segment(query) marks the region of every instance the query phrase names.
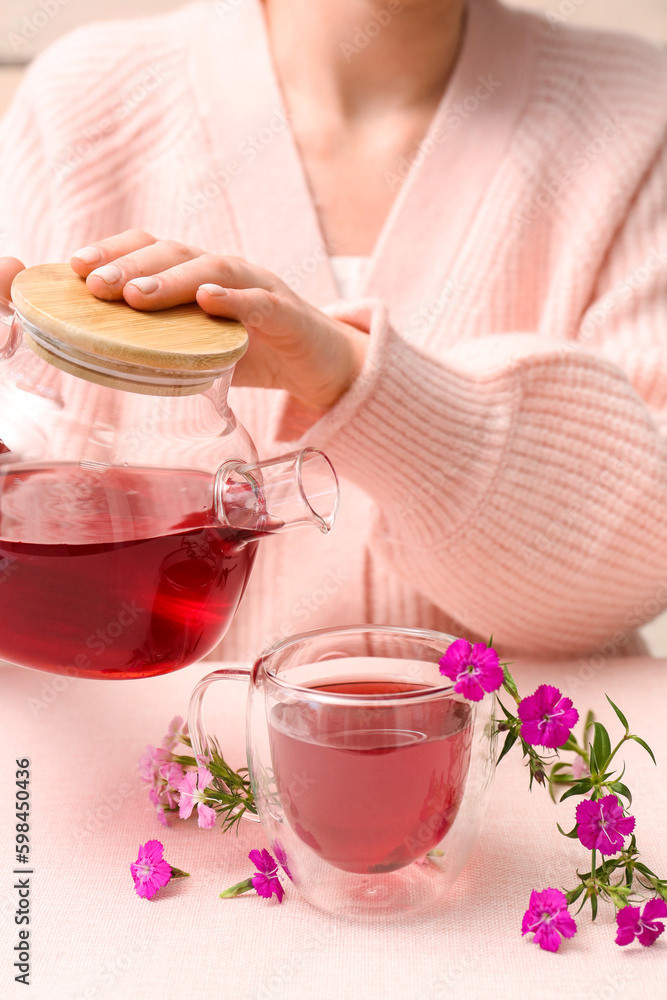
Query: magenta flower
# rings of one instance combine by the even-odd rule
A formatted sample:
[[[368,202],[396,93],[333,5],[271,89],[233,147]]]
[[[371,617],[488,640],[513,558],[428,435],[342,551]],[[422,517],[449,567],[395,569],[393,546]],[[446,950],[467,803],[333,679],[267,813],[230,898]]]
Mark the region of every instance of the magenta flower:
[[[248,855],[257,870],[252,876],[230,887],[219,894],[221,898],[232,898],[243,894],[253,889],[261,896],[268,899],[275,895],[280,903],[283,899],[285,893],[278,874],[278,864],[266,849],[252,850]],[[291,876],[285,867],[286,873]]]
[[[520,702],[517,713],[523,724],[521,728],[521,737],[527,744],[554,749],[562,746],[567,742],[571,730],[579,719],[578,711],[573,708],[571,699],[562,696],[558,688],[548,685],[540,685],[534,694],[525,698]]]
[[[249,851],[249,858],[258,870],[251,878],[252,886],[259,895],[265,898],[270,898],[275,894],[279,902],[283,902],[284,890],[278,876],[278,868],[277,863],[272,856],[266,849]]]
[[[483,698],[485,692],[492,692],[499,689],[504,679],[503,669],[499,666],[498,655],[492,647],[488,647],[483,643],[475,643],[473,647],[466,639],[457,639],[449,647],[439,662],[440,673],[455,682],[454,691],[462,694],[469,700],[477,702]]]
[[[137,861],[130,864],[132,876],[134,880],[136,893],[143,898],[150,899],[172,879],[172,868],[163,858],[164,847],[159,840],[150,840],[145,844],[140,846]]]
[[[618,911],[616,919],[618,927],[616,938],[616,943],[621,946],[629,944],[636,938],[644,946],[652,946],[665,929],[665,924],[655,918],[662,917],[667,917],[667,903],[657,897],[650,900],[645,904],[643,914],[638,907],[626,906]]]
[[[206,829],[215,827],[216,817],[214,809],[205,804],[206,793],[205,789],[212,783],[213,777],[210,771],[205,767],[199,767],[196,772],[192,771],[185,774],[177,789],[180,794],[179,809],[179,815],[181,819],[189,818],[196,804],[198,815],[198,827]]]
[[[634,817],[624,815],[616,795],[610,794],[598,800],[587,799],[579,803],[576,809],[577,832],[580,842],[589,850],[598,849],[602,855],[613,855],[623,848],[624,837],[631,833],[635,825]]]
[[[575,921],[567,911],[567,903],[565,895],[559,890],[552,888],[547,888],[541,892],[533,891],[531,894],[529,907],[524,915],[522,923],[522,936],[530,932],[534,933],[533,943],[538,944],[542,949],[554,952],[558,951],[562,937],[570,938],[575,934],[577,929]]]

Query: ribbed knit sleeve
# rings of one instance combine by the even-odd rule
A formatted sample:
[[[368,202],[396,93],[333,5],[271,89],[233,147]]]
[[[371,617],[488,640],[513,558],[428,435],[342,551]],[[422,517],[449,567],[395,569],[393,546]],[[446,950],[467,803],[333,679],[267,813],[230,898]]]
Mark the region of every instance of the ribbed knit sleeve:
[[[24,77],[10,108],[0,123],[0,255],[17,257],[34,263],[48,258],[48,242],[52,230],[52,207],[53,199],[52,180],[43,143],[43,134],[34,97],[33,73]]]
[[[369,356],[359,380],[340,402],[305,433],[303,440],[326,449],[340,473],[362,486],[376,502],[375,546],[390,568],[478,636],[490,635],[508,652],[569,653],[590,649],[596,642],[620,649],[630,631],[651,618],[667,599],[667,446],[661,429],[667,419],[667,157],[663,147],[609,253],[598,283],[598,297],[583,317],[578,343],[558,342],[523,333],[485,336],[445,351],[437,361],[420,353],[389,326],[382,304],[368,302],[334,307],[335,316],[370,332]]]

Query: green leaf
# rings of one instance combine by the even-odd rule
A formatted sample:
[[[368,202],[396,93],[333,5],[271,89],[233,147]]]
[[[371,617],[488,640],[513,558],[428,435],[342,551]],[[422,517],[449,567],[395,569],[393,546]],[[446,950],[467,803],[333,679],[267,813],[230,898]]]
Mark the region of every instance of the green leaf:
[[[653,752],[646,742],[638,736],[634,735],[630,735],[628,738],[634,741],[641,745],[648,753],[654,762],[657,766],[657,762]]]
[[[629,732],[629,725],[625,716],[615,703],[610,699],[608,695],[604,695],[613,709],[622,725],[625,727],[626,733]]]
[[[515,716],[509,711],[505,707],[497,696],[497,702],[500,707],[505,715],[507,719],[514,722],[516,720],[516,716]]]
[[[559,801],[561,802],[570,797],[576,795],[584,795],[592,789],[592,782],[588,779],[583,779],[575,784],[567,791],[562,795]]]
[[[603,771],[611,755],[611,744],[609,735],[604,725],[598,722],[593,723],[595,732],[594,739],[594,748],[599,770]]]
[[[590,898],[592,915],[593,922],[596,918],[598,909],[597,895],[593,894]]]
[[[589,743],[589,770],[592,775],[597,774],[599,770],[597,758],[594,743]]]
[[[518,700],[520,696],[515,682],[509,670],[507,665],[503,665],[504,679],[504,685],[514,697]]]
[[[581,884],[573,890],[571,890],[565,894],[568,906],[573,904],[580,897],[584,890],[585,886]]]
[[[571,732],[566,742],[557,749],[567,751],[570,750],[574,750],[578,746],[577,741],[573,734]]]
[[[499,756],[496,766],[498,765],[503,758],[509,751],[515,743],[517,739],[516,733],[512,732],[508,732],[504,743],[503,748]]]
[[[621,795],[628,800],[628,805],[631,805],[632,801],[632,796],[627,786],[620,781],[616,781],[608,784],[609,789],[618,795]]]
[[[558,829],[562,835],[568,838],[573,839],[578,839],[578,826],[577,823],[571,832],[566,833],[557,822]]]

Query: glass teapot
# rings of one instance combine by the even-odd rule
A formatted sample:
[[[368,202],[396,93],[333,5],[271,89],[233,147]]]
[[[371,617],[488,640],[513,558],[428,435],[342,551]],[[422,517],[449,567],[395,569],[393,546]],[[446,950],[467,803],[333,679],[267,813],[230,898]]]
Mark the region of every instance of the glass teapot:
[[[217,645],[231,623],[246,586],[261,537],[306,523],[328,533],[337,513],[340,489],[327,456],[312,448],[260,463],[252,441],[226,403],[234,366],[247,348],[248,332],[238,323],[208,316],[195,304],[144,314],[122,303],[97,300],[65,263],[26,268],[11,287],[14,306],[0,300],[0,322],[9,332],[0,342],[0,659],[42,670],[90,678],[125,679],[164,674],[199,660]]]

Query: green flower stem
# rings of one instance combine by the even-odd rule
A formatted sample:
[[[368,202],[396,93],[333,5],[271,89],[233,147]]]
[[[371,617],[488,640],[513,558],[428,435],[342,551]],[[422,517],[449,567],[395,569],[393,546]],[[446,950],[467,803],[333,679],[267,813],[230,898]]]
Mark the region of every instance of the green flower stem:
[[[623,744],[628,741],[629,737],[629,732],[626,732],[616,746],[612,751],[606,766],[609,766],[613,760],[616,754]]]
[[[254,888],[252,882],[252,878],[248,878],[239,883],[236,884],[225,890],[219,894],[219,898],[230,898],[235,897],[249,891]]]

